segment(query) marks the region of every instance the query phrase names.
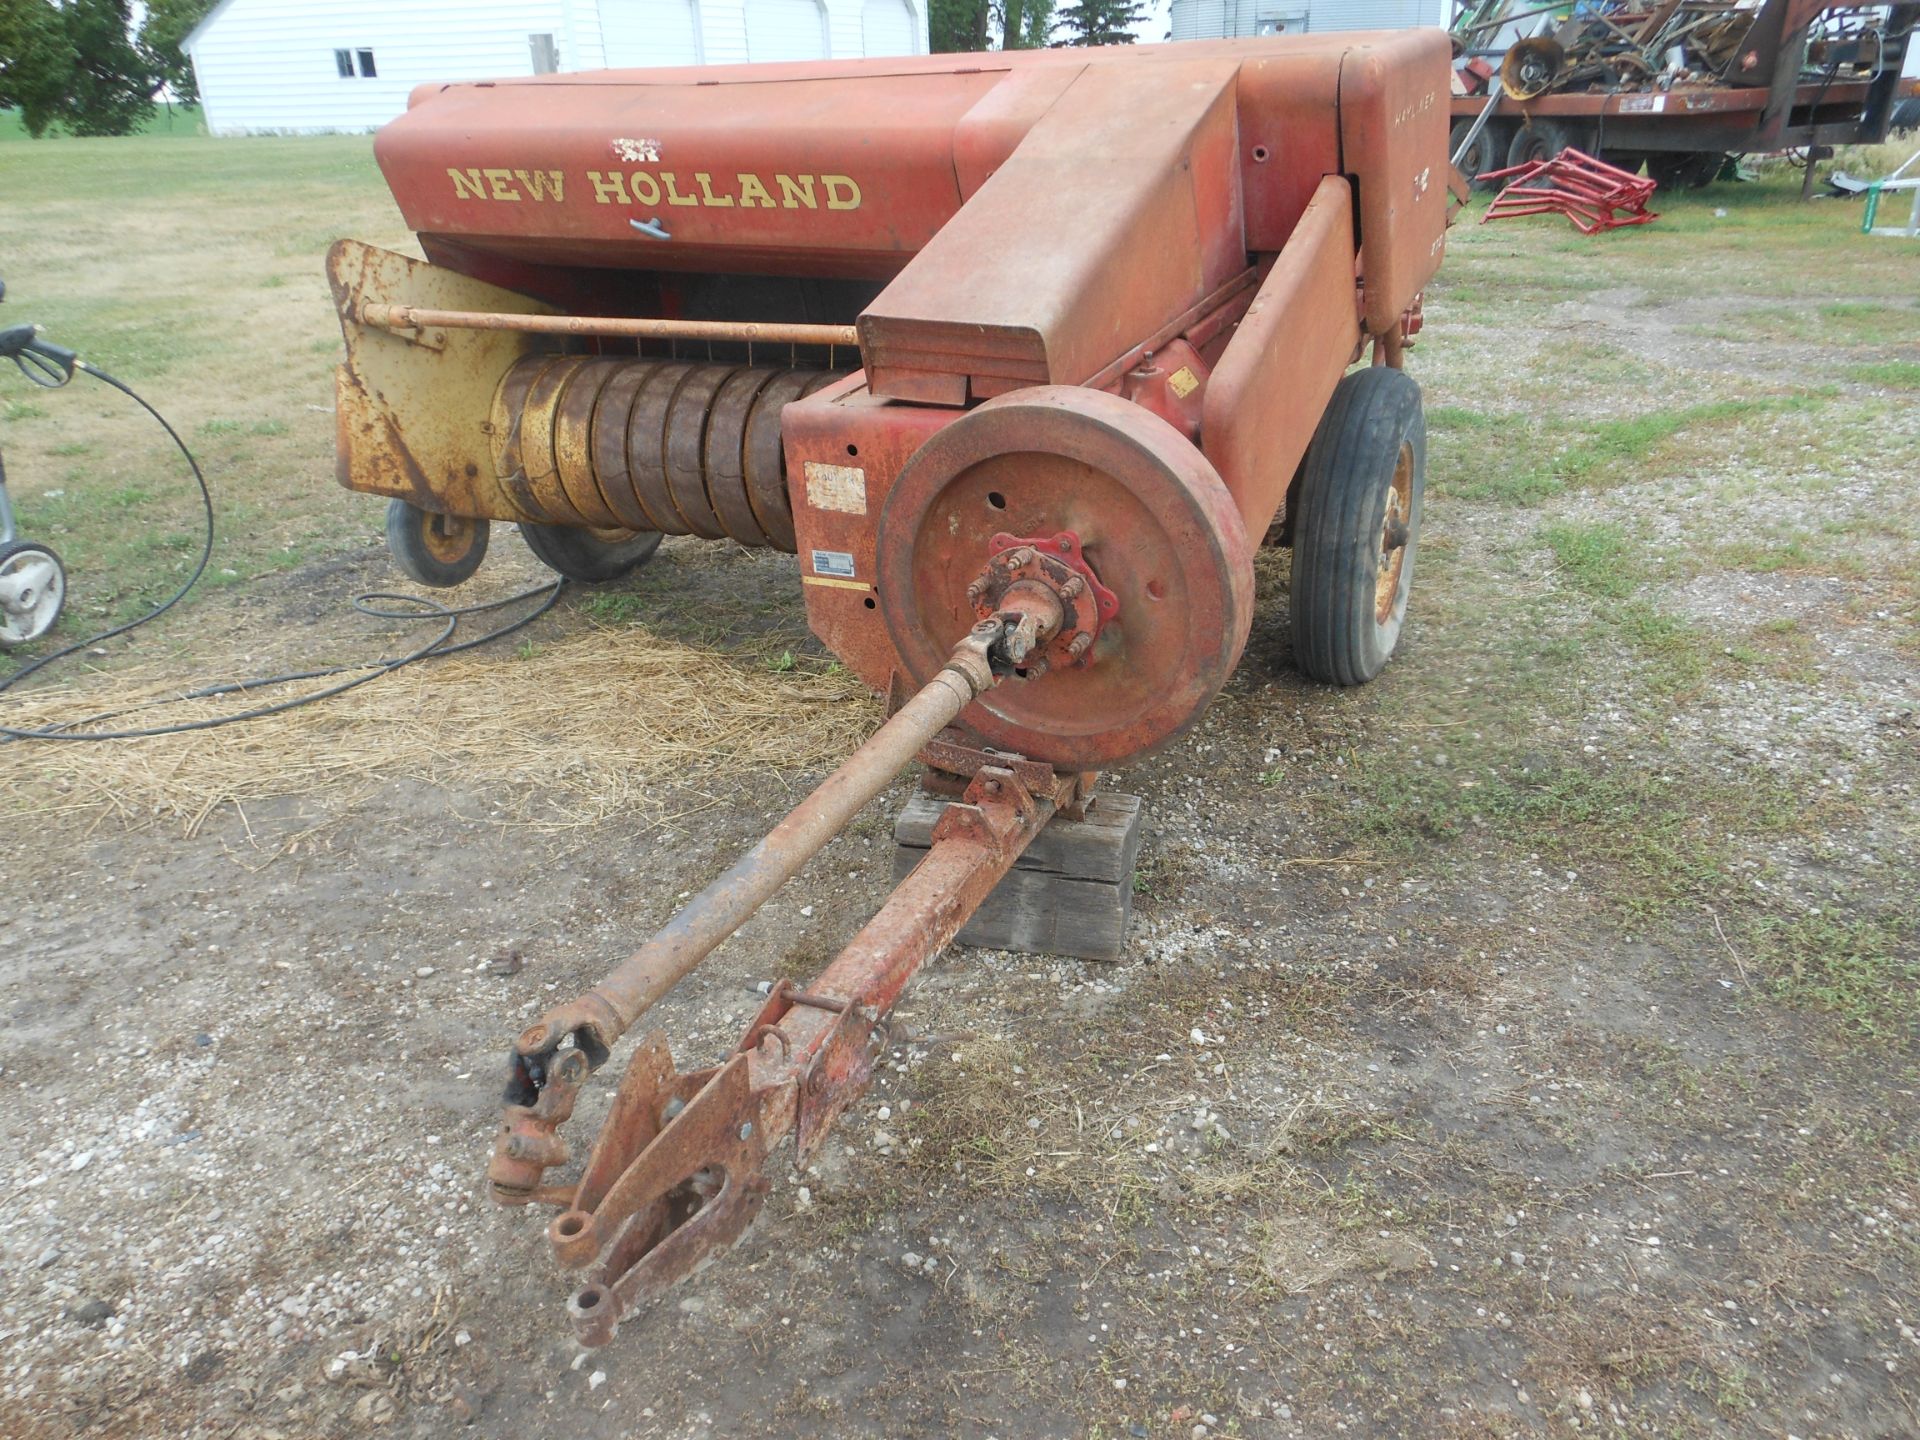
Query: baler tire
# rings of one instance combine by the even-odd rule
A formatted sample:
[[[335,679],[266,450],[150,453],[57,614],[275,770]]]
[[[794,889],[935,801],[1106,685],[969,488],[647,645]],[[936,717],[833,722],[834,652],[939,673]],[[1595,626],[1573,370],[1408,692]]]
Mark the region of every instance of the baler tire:
[[[1480,131],[1458,167],[1473,189],[1483,191],[1493,188],[1492,183],[1479,180],[1478,176],[1502,168],[1505,147],[1502,143],[1502,132],[1497,122],[1490,120]],[[1456,151],[1476,121],[1462,118],[1453,125],[1449,138],[1449,158]]]
[[[1311,679],[1342,686],[1365,684],[1379,673],[1394,650],[1402,630],[1422,512],[1426,438],[1420,386],[1398,368],[1374,367],[1347,375],[1332,395],[1311,443],[1299,487],[1294,532],[1290,621],[1296,665]],[[1388,541],[1389,497],[1402,530],[1398,545]]]
[[[386,541],[392,559],[411,580],[432,588],[450,588],[466,581],[477,571],[487,552],[490,526],[486,520],[447,515],[423,509],[397,497],[389,503],[386,522]]]
[[[594,531],[574,527],[536,524],[522,521],[517,528],[537,559],[566,579],[585,584],[603,584],[622,579],[650,559],[661,545],[662,534],[651,531],[625,532]]]
[[[1541,117],[1532,117],[1515,130],[1506,154],[1506,165],[1510,167],[1537,161],[1550,160],[1574,144],[1574,135],[1567,126],[1557,121]]]

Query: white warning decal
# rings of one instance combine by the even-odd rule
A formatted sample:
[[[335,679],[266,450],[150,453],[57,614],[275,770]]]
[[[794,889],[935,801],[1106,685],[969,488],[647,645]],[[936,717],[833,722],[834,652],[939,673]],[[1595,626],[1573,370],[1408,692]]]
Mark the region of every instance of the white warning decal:
[[[804,467],[807,503],[813,509],[860,515],[868,514],[865,472],[862,468],[807,460]]]
[[[852,579],[855,574],[854,558],[851,553],[814,549],[811,554],[813,572],[817,575]]]

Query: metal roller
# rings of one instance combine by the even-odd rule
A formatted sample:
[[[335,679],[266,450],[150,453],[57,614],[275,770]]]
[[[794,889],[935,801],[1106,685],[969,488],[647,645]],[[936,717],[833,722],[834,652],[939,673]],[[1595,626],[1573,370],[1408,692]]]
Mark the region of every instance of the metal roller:
[[[502,485],[527,518],[544,523],[692,535],[793,551],[795,539],[780,432],[781,408],[842,377],[832,372],[606,357],[532,355],[519,360],[499,382],[492,407],[493,458]]]

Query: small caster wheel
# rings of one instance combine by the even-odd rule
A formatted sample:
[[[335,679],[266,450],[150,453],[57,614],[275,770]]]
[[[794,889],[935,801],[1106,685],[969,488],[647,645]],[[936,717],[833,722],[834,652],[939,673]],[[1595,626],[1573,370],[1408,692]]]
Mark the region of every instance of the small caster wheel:
[[[652,557],[662,540],[660,532],[588,529],[520,522],[518,527],[530,550],[539,560],[566,579],[587,584],[607,583],[624,577]]]
[[[56,623],[63,609],[65,594],[65,573],[58,555],[48,547],[33,542],[15,541],[0,545],[0,645],[9,647],[28,643],[46,634]]]
[[[418,583],[437,589],[460,585],[475,573],[488,551],[489,527],[488,521],[427,511],[398,497],[389,503],[386,528],[387,544],[392,557],[406,575]]]
[[[1296,663],[1312,679],[1343,686],[1365,684],[1382,670],[1401,635],[1424,503],[1425,430],[1419,385],[1399,369],[1375,367],[1348,375],[1338,385],[1317,427],[1300,481],[1295,520],[1290,619]]]

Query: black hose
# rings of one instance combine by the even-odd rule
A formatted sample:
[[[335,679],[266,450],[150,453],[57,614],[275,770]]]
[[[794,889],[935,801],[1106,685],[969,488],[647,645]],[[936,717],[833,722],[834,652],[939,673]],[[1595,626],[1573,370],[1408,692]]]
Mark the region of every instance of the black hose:
[[[411,621],[437,619],[444,623],[432,640],[398,657],[214,684],[186,692],[35,729],[23,729],[0,724],[0,743],[21,740],[94,741],[147,738],[206,730],[280,713],[338,695],[418,661],[470,650],[519,630],[552,609],[565,591],[567,581],[561,579],[501,599],[460,607],[447,607],[427,597],[375,591],[358,596],[351,602],[356,612],[373,618]],[[211,560],[216,531],[215,510],[209,486],[196,458],[171,424],[130,386],[81,359],[73,367],[122,392],[148,413],[163,429],[184,457],[198,486],[203,518],[202,548],[192,573],[171,596],[142,615],[40,657],[0,681],[0,694],[57,661],[148,624],[175,607],[197,585]],[[163,726],[106,731],[80,731],[75,728],[160,705],[260,689],[338,675],[351,675],[350,679],[282,701],[224,715]],[[463,616],[491,612],[534,598],[540,601],[532,611],[479,636],[450,645]],[[376,607],[377,600],[419,607],[415,613]]]

